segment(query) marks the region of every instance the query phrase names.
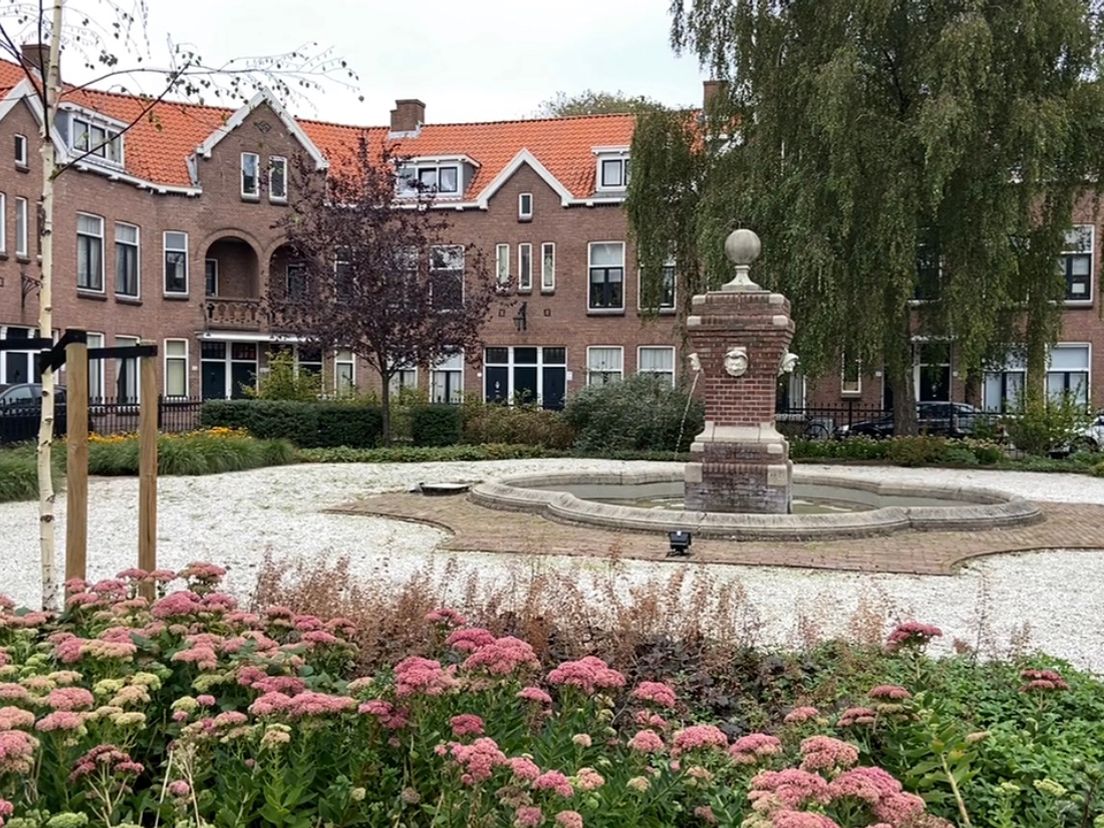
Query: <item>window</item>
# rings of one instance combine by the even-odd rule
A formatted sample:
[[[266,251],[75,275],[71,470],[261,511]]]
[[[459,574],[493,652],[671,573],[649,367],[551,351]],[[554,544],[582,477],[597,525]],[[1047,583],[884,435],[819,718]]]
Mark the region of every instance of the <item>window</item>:
[[[484,349],[484,401],[508,404],[540,404],[544,409],[558,410],[563,408],[566,395],[566,350],[563,346],[526,347],[488,347]]]
[[[166,397],[188,397],[188,341],[181,339],[166,339],[164,343],[165,365],[164,393]]]
[[[629,159],[625,157],[607,157],[599,157],[598,163],[599,169],[599,184],[598,189],[605,190],[622,190],[627,187],[629,180]]]
[[[176,231],[166,231],[163,236],[164,256],[164,293],[169,294],[188,294],[188,233]]]
[[[667,346],[641,346],[638,351],[638,373],[651,375],[662,378],[674,386],[675,378],[674,362],[675,358],[675,348]]]
[[[1087,406],[1089,402],[1090,356],[1090,346],[1086,344],[1060,344],[1050,348],[1046,384],[1048,399],[1059,401],[1065,397]]]
[[[116,383],[116,402],[136,405],[139,401],[139,361],[137,357],[115,359]],[[115,346],[126,347],[137,346],[139,342],[139,337],[123,336],[117,336]]]
[[[2,350],[0,354],[0,385],[38,382],[40,378],[35,351]],[[13,340],[24,340],[34,336],[34,330],[29,328],[9,326],[0,330],[0,339]]]
[[[555,242],[544,242],[542,246],[541,279],[541,292],[553,292],[555,289]]]
[[[259,197],[259,169],[260,157],[257,153],[243,152],[241,156],[241,194],[243,198],[255,199]]]
[[[355,356],[351,350],[340,350],[335,353],[334,362],[334,382],[335,392],[340,396],[348,396],[355,393]]]
[[[418,372],[416,366],[401,365],[392,376],[389,383],[392,403],[416,392],[418,385]]]
[[[291,262],[287,264],[286,277],[286,289],[288,298],[294,300],[302,300],[306,298],[307,292],[307,268],[305,263],[301,262]],[[346,263],[339,261],[338,266],[339,268]]]
[[[7,250],[6,215],[6,195],[0,192],[0,255],[5,255]]]
[[[917,349],[916,382],[916,398],[918,402],[949,402],[951,398],[951,360],[950,345],[945,342],[919,342]]]
[[[430,301],[433,308],[440,310],[456,309],[463,306],[464,247],[459,245],[437,245],[430,248]]]
[[[287,159],[279,156],[272,156],[269,160],[269,201],[286,202],[287,198]]]
[[[435,403],[459,403],[463,401],[463,372],[464,364],[462,352],[456,352],[441,357],[431,369],[430,374],[430,385],[431,401]]]
[[[89,400],[94,401],[101,401],[104,397],[104,359],[89,359],[88,372],[88,380]],[[100,333],[87,332],[86,343],[88,349],[104,348],[104,335]]]
[[[623,373],[623,348],[603,346],[599,347],[587,347],[588,364],[587,385],[602,385],[622,379]]]
[[[28,166],[28,144],[26,136],[17,133],[14,137],[14,156],[16,165],[23,167]]]
[[[1020,410],[1022,406],[1025,380],[1025,366],[1021,358],[1011,357],[999,368],[984,372],[982,384],[982,409],[988,412],[1002,413]]]
[[[460,195],[460,169],[458,164],[444,165],[407,165],[399,168],[397,185],[396,189],[399,196],[416,196],[423,193],[446,195]]]
[[[676,272],[676,265],[673,260],[669,260],[662,265],[658,284],[650,284],[645,280],[643,270],[639,270],[638,289],[638,300],[640,309],[657,312],[667,312],[675,310]]]
[[[1092,268],[1094,241],[1094,227],[1090,225],[1081,225],[1075,227],[1066,234],[1063,251],[1059,259],[1058,266],[1066,281],[1065,302],[1088,303],[1092,301]]]
[[[529,243],[520,243],[518,247],[519,281],[518,285],[519,291],[531,291],[532,287],[532,245]]]
[[[588,309],[593,310],[611,310],[618,311],[624,309],[623,281],[624,277],[624,242],[604,242],[589,244],[589,290]]]
[[[298,345],[295,349],[295,366],[296,374],[300,376],[311,375],[321,378],[323,367],[322,351],[320,347],[311,345]]]
[[[518,221],[528,221],[532,220],[533,214],[533,195],[530,193],[520,193],[518,199]]]
[[[201,392],[203,399],[245,398],[247,389],[254,387],[256,382],[258,349],[256,342],[241,342],[201,341]]]
[[[16,236],[15,247],[16,255],[20,257],[27,257],[28,253],[28,206],[27,199],[22,197],[15,198],[15,232]]]
[[[215,297],[218,295],[219,275],[219,264],[218,259],[208,257],[205,261],[205,295],[208,297]]]
[[[104,244],[104,221],[102,217],[78,213],[77,218],[77,289],[100,292],[104,291],[103,274]]]
[[[862,375],[861,362],[857,359],[851,357],[845,353],[842,360],[841,369],[841,395],[848,396],[857,396],[862,394]]]
[[[114,164],[121,164],[123,160],[122,138],[119,130],[87,117],[80,117],[73,115],[71,123],[70,147],[89,160],[103,159]]]
[[[115,228],[116,281],[115,290],[118,295],[137,298],[139,294],[140,279],[139,274],[139,230],[138,226],[122,223],[116,223]]]
[[[509,287],[511,282],[510,269],[510,244],[498,244],[496,247],[496,269],[498,284],[501,287]]]

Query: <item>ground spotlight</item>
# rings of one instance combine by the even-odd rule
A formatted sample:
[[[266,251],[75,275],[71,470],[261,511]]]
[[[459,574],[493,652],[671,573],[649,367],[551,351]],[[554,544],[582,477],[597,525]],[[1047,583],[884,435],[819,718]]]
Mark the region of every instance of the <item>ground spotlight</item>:
[[[690,532],[685,530],[679,530],[675,531],[670,531],[668,535],[670,546],[669,556],[689,556],[692,542],[692,536]]]

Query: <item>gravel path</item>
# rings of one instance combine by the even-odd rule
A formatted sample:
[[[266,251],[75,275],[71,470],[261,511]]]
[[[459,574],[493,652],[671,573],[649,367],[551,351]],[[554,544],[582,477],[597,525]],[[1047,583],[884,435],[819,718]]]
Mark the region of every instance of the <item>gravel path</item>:
[[[404,489],[420,481],[463,480],[544,471],[620,468],[627,464],[609,461],[535,460],[476,463],[357,465],[307,465],[195,478],[166,477],[159,481],[159,565],[175,568],[194,560],[210,560],[230,567],[229,588],[246,595],[254,583],[256,569],[267,553],[276,561],[331,560],[349,554],[356,575],[401,582],[428,570],[440,585],[443,601],[456,594],[468,574],[477,574],[484,584],[519,585],[540,571],[565,572],[585,589],[613,582],[621,594],[646,581],[670,578],[672,565],[635,561],[582,560],[545,556],[523,557],[435,551],[444,534],[435,528],[378,518],[321,514],[320,509],[361,495]],[[948,647],[955,637],[997,652],[1026,638],[1031,645],[1104,674],[1104,626],[1098,622],[1104,590],[1104,552],[1054,550],[981,559],[951,578],[729,566],[697,567],[715,584],[739,582],[758,620],[762,643],[797,643],[811,628],[824,635],[847,634],[857,610],[899,619],[914,617],[943,627]],[[868,467],[858,470],[822,465],[817,472],[905,482],[985,486],[1048,501],[1104,503],[1104,480],[1080,476],[1006,472]],[[137,484],[136,478],[93,479],[90,488],[90,577],[105,577],[136,562]],[[0,593],[32,605],[39,591],[36,503],[0,503]],[[64,539],[64,519],[58,523],[58,539]]]

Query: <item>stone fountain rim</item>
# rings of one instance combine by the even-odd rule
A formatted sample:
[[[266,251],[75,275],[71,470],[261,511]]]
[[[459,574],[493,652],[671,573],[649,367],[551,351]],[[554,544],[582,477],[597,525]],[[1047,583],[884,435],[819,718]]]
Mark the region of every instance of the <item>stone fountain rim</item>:
[[[567,492],[536,489],[531,487],[586,483],[631,485],[684,481],[682,468],[675,470],[636,470],[552,473],[517,476],[481,482],[473,487],[468,495],[475,503],[492,508],[535,513],[557,521],[632,531],[666,532],[686,528],[699,536],[751,540],[773,539],[801,541],[879,535],[902,531],[971,531],[1029,524],[1044,519],[1039,506],[1023,498],[993,489],[968,487],[942,487],[923,484],[907,485],[794,470],[794,482],[849,488],[885,496],[925,497],[964,502],[962,506],[889,506],[860,512],[821,514],[743,514],[631,507],[584,500]]]

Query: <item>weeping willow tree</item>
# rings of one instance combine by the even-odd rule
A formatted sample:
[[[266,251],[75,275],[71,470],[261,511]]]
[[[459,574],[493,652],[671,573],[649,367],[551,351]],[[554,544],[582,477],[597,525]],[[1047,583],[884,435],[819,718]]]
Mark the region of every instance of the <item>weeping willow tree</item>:
[[[842,355],[885,370],[894,392],[897,421],[906,430],[914,423],[913,339],[917,334],[954,341],[957,369],[974,374],[1015,348],[1026,352],[1029,381],[1042,388],[1047,346],[1057,333],[1065,282],[1054,266],[1079,201],[1094,201],[1085,184],[1098,178],[1104,156],[1104,92],[1097,71],[1101,53],[1100,0],[673,0],[672,41],[676,49],[692,51],[728,88],[704,113],[643,113],[632,145],[633,173],[627,207],[647,283],[657,279],[660,258],[676,251],[682,269],[692,259],[691,289],[728,280],[722,239],[736,224],[754,228],[765,242],[756,281],[785,292],[792,299],[803,365],[810,374],[838,372]]]

